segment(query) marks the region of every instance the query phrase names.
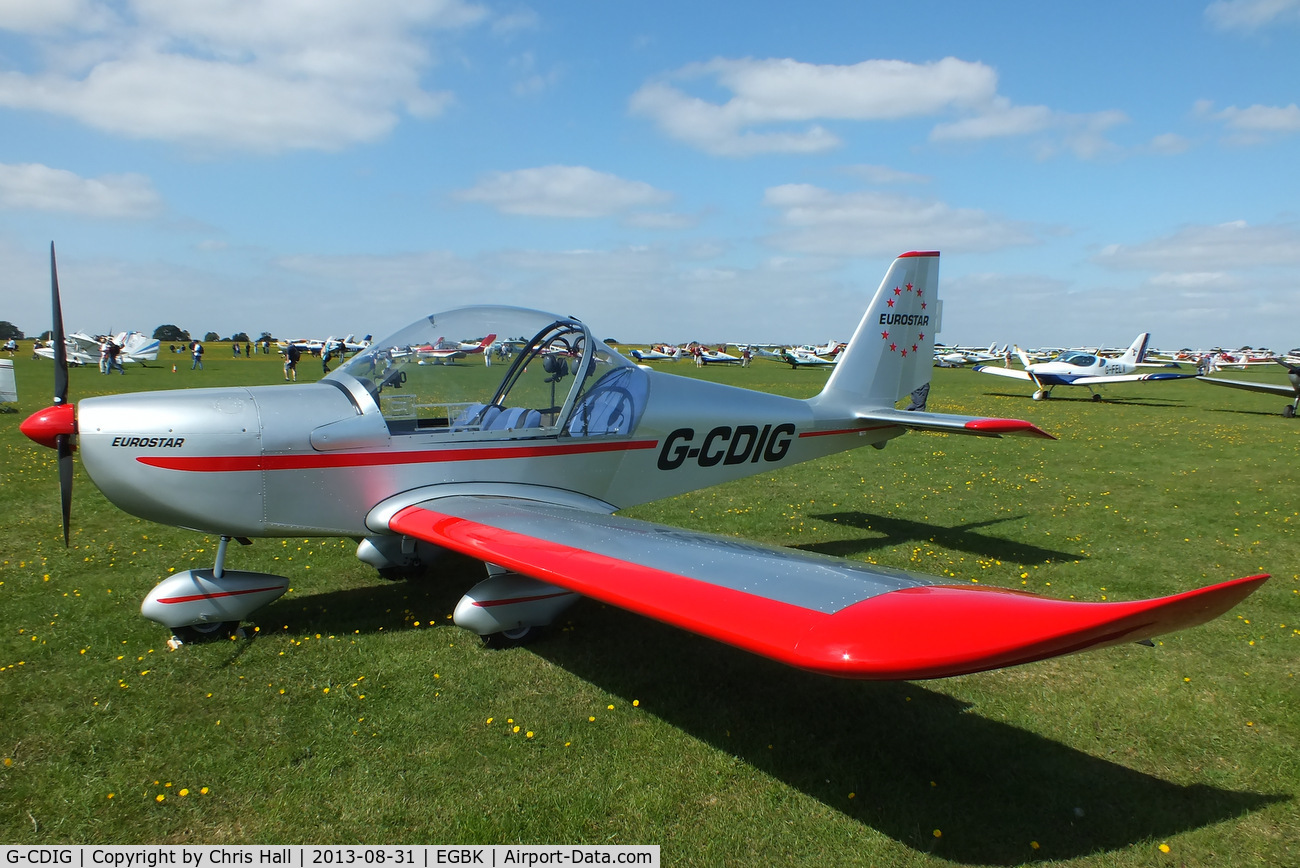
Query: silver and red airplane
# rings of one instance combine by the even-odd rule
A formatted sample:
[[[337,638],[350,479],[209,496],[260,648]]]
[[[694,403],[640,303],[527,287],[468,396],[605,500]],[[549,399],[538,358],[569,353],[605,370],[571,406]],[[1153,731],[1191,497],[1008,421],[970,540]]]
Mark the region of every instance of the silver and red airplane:
[[[991,669],[1159,635],[1214,619],[1260,586],[1267,576],[1252,576],[1155,600],[1101,603],[1056,600],[620,517],[616,510],[866,445],[882,448],[911,429],[980,436],[1050,436],[1028,422],[925,412],[935,333],[940,325],[937,252],[913,252],[895,259],[821,394],[805,401],[651,371],[624,359],[574,318],[515,308],[471,307],[428,316],[352,358],[318,383],[123,394],[67,403],[67,368],[56,365],[56,404],[22,424],[29,437],[58,449],[66,541],[74,438],[89,478],[120,508],[146,519],[221,536],[214,566],[168,576],[145,598],[142,613],[181,635],[222,634],[285,591],[288,578],[225,568],[229,540],[312,535],[360,538],[358,557],[382,570],[403,570],[447,548],[484,561],[488,576],[465,594],[454,611],[455,623],[492,640],[518,640],[549,623],[581,596],[589,596],[809,671],[862,679],[935,678]],[[440,334],[532,334],[509,363],[493,367],[421,365],[394,350],[426,344]],[[62,345],[56,267],[50,250],[57,347]],[[896,408],[907,397],[915,411]]]

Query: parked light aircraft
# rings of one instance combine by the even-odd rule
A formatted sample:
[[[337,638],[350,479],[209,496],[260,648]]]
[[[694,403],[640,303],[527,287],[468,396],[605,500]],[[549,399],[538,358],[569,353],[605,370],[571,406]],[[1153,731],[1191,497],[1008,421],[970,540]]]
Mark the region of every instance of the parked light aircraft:
[[[802,367],[832,367],[837,363],[838,355],[832,358],[825,358],[798,347],[793,347],[784,351],[782,360],[796,369]]]
[[[457,341],[439,337],[436,341],[428,342],[414,348],[415,355],[422,361],[431,361],[437,364],[447,364],[470,355],[482,354],[491,347],[497,336],[494,332],[477,341]]]
[[[1286,369],[1290,386],[1258,382],[1231,380],[1202,376],[1196,378],[1210,384],[1269,394],[1275,394],[1293,398],[1293,402],[1283,408],[1282,415],[1287,418],[1295,417],[1300,406],[1300,365],[1279,359],[1273,360]]]
[[[697,357],[701,363],[706,365],[711,363],[718,364],[732,364],[737,365],[742,364],[743,358],[729,354],[720,348],[716,349],[710,349],[702,346],[698,346],[696,352]]]
[[[349,354],[359,352],[369,347],[372,335],[367,335],[360,341],[355,341],[355,334],[350,334],[343,338],[337,338],[332,335],[325,339],[309,339],[303,338],[277,341],[277,346],[282,354],[286,351],[289,345],[294,345],[313,356],[320,356],[327,350],[333,353]]]
[[[118,359],[122,362],[143,363],[147,361],[156,361],[161,341],[149,337],[139,332],[131,331],[109,336],[120,348]],[[68,363],[76,365],[98,365],[100,361],[100,350],[101,338],[94,337],[82,332],[76,332],[66,336],[64,343]],[[56,356],[52,340],[50,346],[39,347],[34,350],[35,354],[43,358],[52,359]]]
[[[574,318],[515,308],[473,307],[425,317],[309,385],[212,388],[103,396],[67,403],[67,365],[56,365],[55,404],[22,423],[27,436],[57,449],[66,541],[75,436],[88,476],[113,503],[136,516],[220,536],[214,567],[174,574],[155,587],[142,604],[142,614],[176,631],[220,633],[286,591],[287,577],[225,569],[229,539],[315,535],[360,538],[359,557],[384,569],[408,567],[437,549],[453,549],[488,563],[488,577],[465,594],[453,612],[456,623],[483,636],[516,638],[548,623],[582,594],[804,669],[839,676],[872,679],[934,678],[984,670],[1145,638],[1212,620],[1257,588],[1267,576],[1252,576],[1155,600],[1099,603],[1054,600],[789,549],[624,518],[615,510],[869,444],[880,449],[909,430],[1050,437],[1028,422],[896,409],[896,401],[928,392],[934,331],[939,328],[938,253],[908,253],[894,261],[821,394],[806,401],[651,371],[624,360]],[[438,334],[487,333],[535,335],[497,378],[452,366],[425,366],[382,356],[386,349],[424,344]],[[56,345],[62,346],[57,273],[50,247]],[[409,375],[398,390],[385,363]]]
[[[1054,387],[1062,385],[1087,387],[1094,401],[1101,401],[1101,395],[1093,391],[1093,386],[1122,382],[1132,382],[1191,378],[1196,375],[1166,372],[1139,374],[1133,372],[1143,361],[1150,333],[1144,333],[1139,335],[1120,358],[1111,358],[1077,350],[1065,351],[1049,362],[1033,363],[1017,346],[1016,350],[1024,366],[1024,370],[994,365],[977,365],[972,369],[977,372],[1030,381],[1036,386],[1032,400],[1041,400],[1049,398]]]
[[[653,346],[644,350],[633,350],[629,353],[639,362],[656,361],[678,361],[682,355],[682,351],[680,347],[663,344]]]

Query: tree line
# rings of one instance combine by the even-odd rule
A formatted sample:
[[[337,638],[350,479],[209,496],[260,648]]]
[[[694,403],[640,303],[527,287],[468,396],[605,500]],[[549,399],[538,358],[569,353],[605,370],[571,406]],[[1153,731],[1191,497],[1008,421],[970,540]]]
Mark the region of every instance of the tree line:
[[[154,331],[152,337],[162,342],[187,343],[194,339],[188,330],[184,330],[173,324],[165,324],[157,327]],[[253,343],[253,339],[245,332],[240,332],[227,337],[221,337],[217,332],[209,331],[201,338],[203,342]],[[0,341],[26,339],[24,332],[9,321],[0,321]],[[255,342],[272,341],[276,339],[267,331],[263,331]],[[47,329],[37,337],[41,340],[49,340],[53,334]]]

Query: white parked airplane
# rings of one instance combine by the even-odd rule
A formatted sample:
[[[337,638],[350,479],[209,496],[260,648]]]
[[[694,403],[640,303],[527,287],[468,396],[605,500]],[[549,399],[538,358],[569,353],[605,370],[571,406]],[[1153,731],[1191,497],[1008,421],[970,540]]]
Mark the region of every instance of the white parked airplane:
[[[1024,370],[992,365],[977,365],[973,371],[1033,382],[1036,388],[1032,396],[1034,401],[1048,398],[1056,385],[1083,386],[1089,389],[1094,401],[1101,401],[1101,395],[1091,390],[1093,386],[1115,383],[1193,378],[1197,375],[1165,372],[1140,374],[1134,371],[1142,364],[1150,333],[1141,333],[1125,353],[1116,359],[1076,350],[1067,351],[1048,362],[1034,363],[1017,347],[1017,352],[1024,366]]]
[[[139,332],[132,331],[119,333],[110,337],[120,347],[119,358],[120,362],[133,362],[142,364],[146,361],[156,361],[160,342]],[[100,360],[100,350],[101,338],[94,337],[82,332],[69,334],[65,341],[67,360],[71,365],[98,365]],[[52,345],[34,349],[36,355],[48,359],[55,359],[55,353]]]
[[[807,367],[831,367],[835,365],[838,355],[831,358],[824,358],[801,347],[793,347],[785,350],[783,360],[794,368]]]
[[[664,344],[659,344],[644,350],[631,350],[630,355],[639,362],[654,361],[678,361],[682,355],[682,351],[680,347]]]

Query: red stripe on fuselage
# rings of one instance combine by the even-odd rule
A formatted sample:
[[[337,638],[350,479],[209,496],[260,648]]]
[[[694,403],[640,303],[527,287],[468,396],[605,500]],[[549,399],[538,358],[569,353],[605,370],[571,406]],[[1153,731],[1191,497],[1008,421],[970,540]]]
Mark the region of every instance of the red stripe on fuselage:
[[[207,599],[213,599],[274,591],[283,591],[282,586],[267,587],[243,590],[232,590],[175,597],[160,598],[156,601],[163,604],[178,604]]]
[[[900,427],[895,425],[876,425],[878,426],[863,427],[818,431],[810,431],[797,434],[800,439],[804,438],[847,434],[860,433],[891,428]]]
[[[488,608],[497,606],[531,602],[567,596],[574,596],[575,592],[566,590],[562,592],[524,597],[507,598],[481,601],[475,600],[471,605],[482,608]]]
[[[658,440],[630,441],[630,442],[500,446],[355,453],[308,453],[285,455],[218,456],[166,456],[156,455],[138,456],[137,461],[150,467],[191,472],[222,472],[327,469],[521,458],[529,458],[651,449],[658,447]]]

